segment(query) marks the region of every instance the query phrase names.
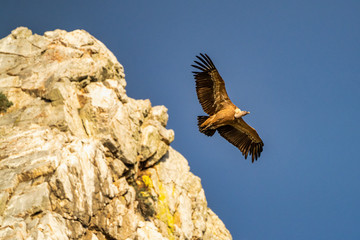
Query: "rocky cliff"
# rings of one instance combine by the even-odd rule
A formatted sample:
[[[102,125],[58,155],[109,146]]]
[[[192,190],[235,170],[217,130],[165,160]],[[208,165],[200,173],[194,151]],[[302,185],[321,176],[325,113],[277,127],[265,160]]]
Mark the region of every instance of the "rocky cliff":
[[[135,100],[126,95],[124,69],[113,54],[99,41],[83,30],[68,32],[61,30],[50,31],[41,36],[34,34],[28,28],[20,27],[0,41],[0,90],[13,104],[0,115],[0,239],[135,239],[139,240],[170,239],[231,239],[231,235],[220,220],[208,207],[200,179],[192,174],[185,158],[169,146],[174,139],[174,131],[166,129],[168,117],[165,106],[151,106],[150,100]]]

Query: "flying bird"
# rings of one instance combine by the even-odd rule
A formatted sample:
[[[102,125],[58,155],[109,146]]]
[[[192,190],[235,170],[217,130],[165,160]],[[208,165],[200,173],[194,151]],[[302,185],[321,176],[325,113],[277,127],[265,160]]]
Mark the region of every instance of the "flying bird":
[[[252,162],[260,157],[264,145],[262,140],[259,136],[255,129],[248,125],[243,119],[244,116],[250,113],[250,112],[242,110],[232,103],[227,94],[224,81],[217,70],[214,64],[208,55],[200,53],[200,56],[195,56],[199,61],[195,60],[195,65],[190,65],[193,67],[201,71],[193,71],[194,77],[196,81],[196,90],[198,99],[203,109],[209,116],[197,116],[199,131],[208,136],[213,136],[216,131],[228,141],[239,149],[245,157],[246,160],[248,155],[252,155]]]

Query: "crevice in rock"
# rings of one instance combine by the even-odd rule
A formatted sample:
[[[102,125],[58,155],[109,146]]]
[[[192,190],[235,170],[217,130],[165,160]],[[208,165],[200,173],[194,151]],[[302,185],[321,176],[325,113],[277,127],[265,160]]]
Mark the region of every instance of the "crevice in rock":
[[[103,234],[107,240],[117,240],[117,239],[113,237],[103,229],[95,225],[92,225],[91,227],[90,225],[88,229],[90,230],[94,230]]]
[[[34,217],[41,214],[43,211],[41,210],[38,211],[30,215],[32,217]]]
[[[31,45],[39,49],[40,49],[42,48],[36,45],[32,42],[28,40],[27,40]]]
[[[44,97],[40,97],[40,99],[47,103],[51,103],[53,101]]]
[[[15,53],[7,52],[0,51],[0,54],[9,55],[17,56],[27,58],[31,57],[29,56],[27,56],[20,54]]]

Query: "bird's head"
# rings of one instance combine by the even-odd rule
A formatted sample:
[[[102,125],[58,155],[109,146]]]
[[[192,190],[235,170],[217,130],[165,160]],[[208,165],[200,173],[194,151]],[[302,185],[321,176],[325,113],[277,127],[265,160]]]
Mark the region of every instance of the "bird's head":
[[[236,108],[235,111],[235,113],[234,117],[236,118],[240,118],[250,113],[249,111],[242,111],[238,108]]]

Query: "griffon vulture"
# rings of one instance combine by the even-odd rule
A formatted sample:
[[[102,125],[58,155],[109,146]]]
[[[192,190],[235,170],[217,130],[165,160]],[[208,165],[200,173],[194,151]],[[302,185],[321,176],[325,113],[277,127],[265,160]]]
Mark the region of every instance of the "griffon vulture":
[[[224,82],[213,63],[207,54],[200,54],[200,56],[196,56],[199,61],[194,60],[195,64],[191,66],[201,71],[193,71],[196,82],[196,90],[199,101],[203,109],[209,116],[198,116],[198,126],[200,132],[208,136],[212,136],[217,130],[221,136],[239,149],[245,157],[245,160],[248,155],[252,155],[252,162],[260,157],[264,145],[262,140],[257,133],[255,129],[250,126],[241,118],[251,112],[241,110],[231,102],[226,91]]]

